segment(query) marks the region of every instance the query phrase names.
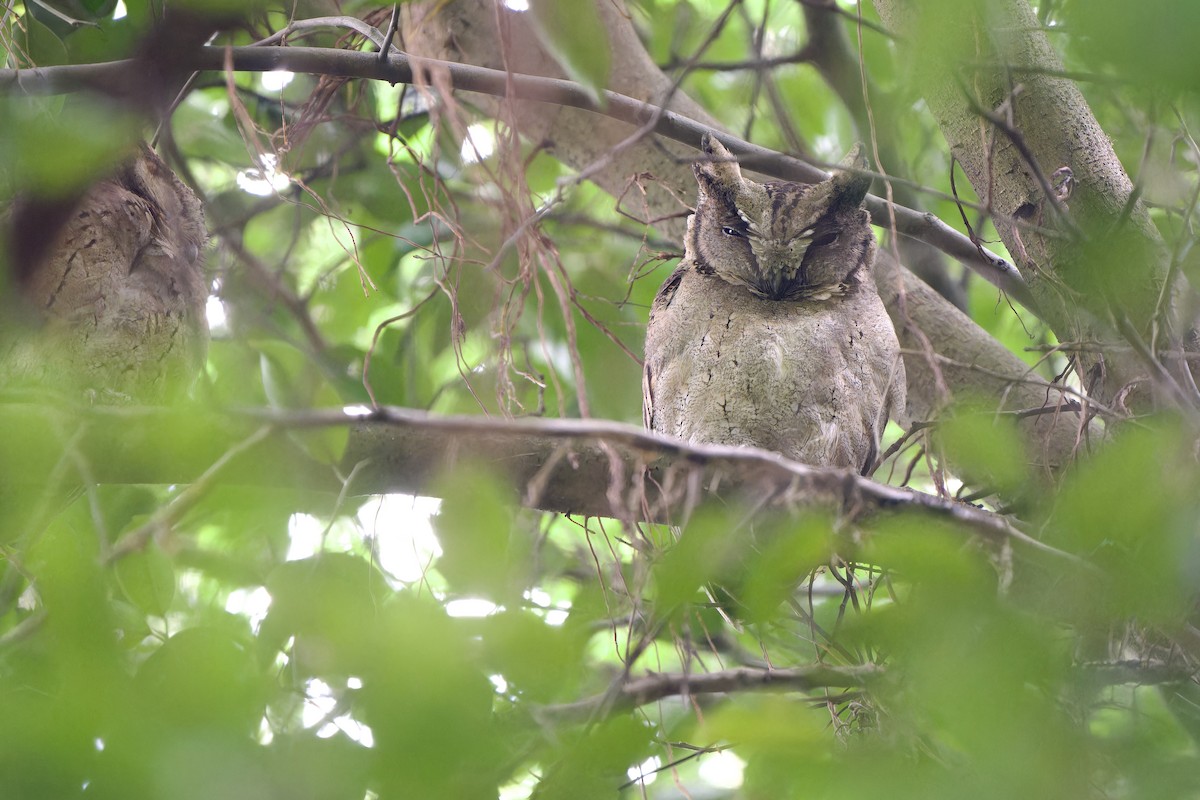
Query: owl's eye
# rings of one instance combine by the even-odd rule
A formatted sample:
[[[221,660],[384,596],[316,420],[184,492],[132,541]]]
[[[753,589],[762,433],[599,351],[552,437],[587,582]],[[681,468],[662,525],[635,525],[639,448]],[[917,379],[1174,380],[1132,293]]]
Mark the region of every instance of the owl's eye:
[[[824,246],[832,243],[837,240],[838,236],[836,232],[828,232],[816,238],[811,242],[810,246],[815,247]]]
[[[735,237],[743,237],[745,236],[744,232],[732,227],[728,226],[723,226],[721,229],[722,233],[728,236]]]

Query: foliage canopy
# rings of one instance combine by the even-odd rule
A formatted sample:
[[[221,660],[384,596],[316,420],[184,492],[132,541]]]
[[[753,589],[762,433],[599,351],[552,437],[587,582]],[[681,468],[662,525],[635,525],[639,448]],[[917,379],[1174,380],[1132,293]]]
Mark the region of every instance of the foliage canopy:
[[[1194,379],[1194,211],[1200,186],[1193,6],[1144,2],[1134,17],[1117,0],[827,3],[784,0],[441,2],[162,3],[157,0],[25,0],[0,9],[0,199],[68,205],[147,137],[206,204],[212,342],[189,401],[161,410],[0,385],[0,794],[6,797],[455,797],[1200,797],[1200,693],[1196,692],[1200,399]],[[911,266],[948,299],[935,307],[947,326],[906,341],[911,389],[941,400],[893,428],[875,480],[923,493],[871,494],[850,475],[739,495],[694,473],[655,472],[693,489],[671,515],[642,513],[631,485],[661,444],[601,426],[572,439],[538,418],[640,422],[641,347],[648,305],[679,256],[688,164],[647,128],[586,166],[587,126],[552,139],[529,135],[529,107],[447,87],[463,77],[434,65],[404,83],[350,76],[347,54],[372,53],[393,25],[399,50],[430,57],[493,35],[499,21],[512,59],[573,79],[599,105],[637,64],[621,31],[635,29],[655,73],[745,141],[827,165],[861,139],[893,184],[875,189],[969,234],[1019,268],[1043,316],[1004,300],[993,285],[930,247],[918,253],[880,222],[881,257]],[[1043,78],[1077,87],[1087,104],[1065,110],[1098,123],[1117,154],[1111,186],[1061,131],[1025,113]],[[585,470],[599,464],[587,494],[626,513],[587,515],[553,492],[561,469]],[[725,482],[767,486],[777,466],[698,450],[678,462],[723,465]],[[998,377],[983,356],[955,365],[938,337],[994,341],[1019,371]],[[0,271],[0,314],[23,323],[19,255],[6,245]],[[428,428],[367,413],[379,405],[487,419]],[[322,47],[308,71],[267,70],[240,49],[267,40],[261,65]],[[1022,149],[1013,162],[1050,189],[1019,197],[998,162]],[[1062,67],[1051,75],[1027,70],[1017,55],[1044,42]],[[1044,457],[1049,417],[1069,426],[1067,456]],[[662,175],[622,168],[621,156],[663,151]],[[1048,407],[1013,407],[1008,393],[1033,381]],[[533,450],[546,456],[518,481],[514,464]],[[995,71],[1008,81],[1000,97],[984,84]],[[84,67],[134,58],[132,71]]]

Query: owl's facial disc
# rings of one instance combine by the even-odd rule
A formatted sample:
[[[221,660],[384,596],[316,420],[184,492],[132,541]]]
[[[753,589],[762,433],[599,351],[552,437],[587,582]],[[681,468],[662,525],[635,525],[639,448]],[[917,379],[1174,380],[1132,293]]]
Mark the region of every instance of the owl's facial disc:
[[[848,188],[842,172],[821,183],[804,185],[782,181],[759,183],[742,176],[733,159],[717,143],[709,142],[706,151],[713,159],[696,164],[695,171],[699,186],[696,225],[688,231],[688,243],[702,270],[769,300],[826,299],[846,293],[859,261],[854,242],[826,251],[826,247],[840,240],[848,223],[862,224],[850,210],[861,203],[864,189],[856,184]]]

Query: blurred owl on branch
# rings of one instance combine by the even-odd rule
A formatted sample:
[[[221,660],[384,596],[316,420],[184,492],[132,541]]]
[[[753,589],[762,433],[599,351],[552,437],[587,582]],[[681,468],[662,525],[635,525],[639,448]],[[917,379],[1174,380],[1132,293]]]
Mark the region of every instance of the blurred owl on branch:
[[[37,214],[15,213],[10,217],[26,229],[12,232],[13,236],[48,235],[54,239],[31,264],[25,264],[8,279],[23,312],[6,322],[0,332],[0,387],[39,386],[73,394],[82,392],[94,402],[161,403],[185,395],[204,364],[209,335],[205,312],[208,294],[201,259],[207,236],[200,200],[148,146],[142,145],[135,157],[85,193],[60,227],[47,221],[42,231]]]
[[[827,181],[810,185],[782,182],[759,183],[745,178],[730,152],[712,136],[703,137],[704,158],[693,166],[699,189],[695,213],[688,220],[684,258],[657,293],[647,328],[643,390],[644,421],[647,428],[695,443],[757,446],[810,465],[852,468],[866,474],[875,466],[882,432],[889,418],[900,419],[905,408],[905,374],[898,341],[871,275],[876,246],[867,211],[862,206],[871,179],[851,170],[864,166],[857,147]]]

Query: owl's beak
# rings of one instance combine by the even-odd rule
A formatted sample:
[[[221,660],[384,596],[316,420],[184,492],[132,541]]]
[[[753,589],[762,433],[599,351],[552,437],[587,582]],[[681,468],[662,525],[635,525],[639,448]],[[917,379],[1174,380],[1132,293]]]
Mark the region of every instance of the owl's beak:
[[[786,242],[762,242],[756,247],[752,244],[762,281],[760,287],[763,296],[772,299],[781,299],[793,293],[800,270],[812,239],[804,238]]]

